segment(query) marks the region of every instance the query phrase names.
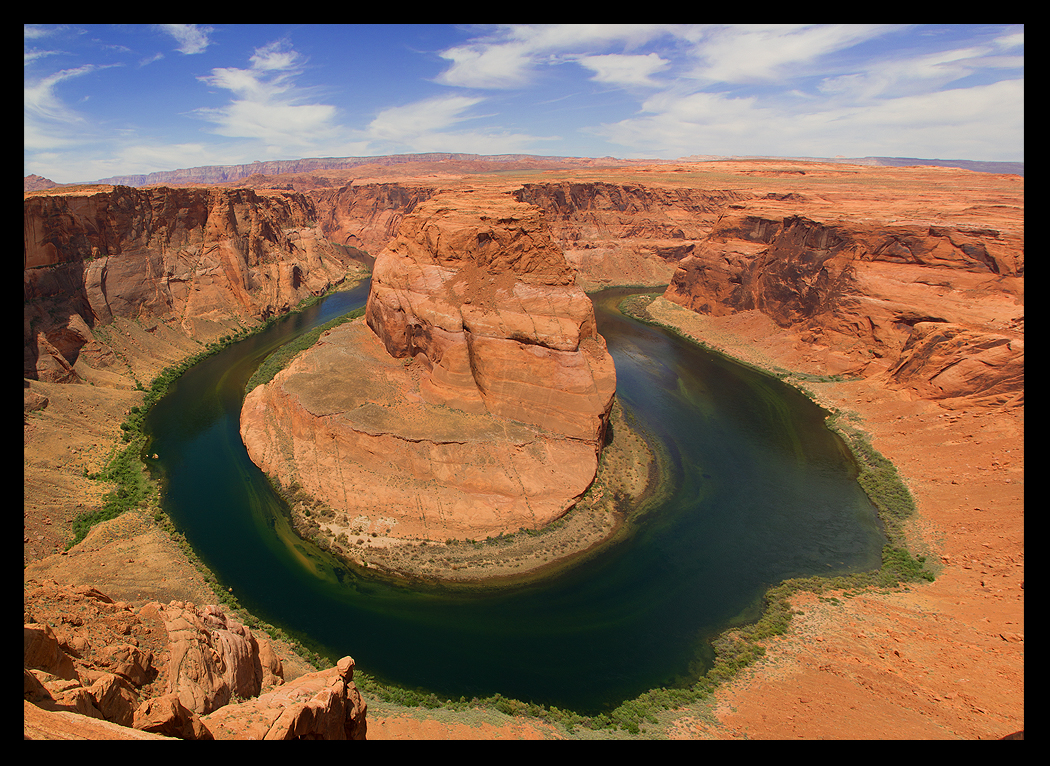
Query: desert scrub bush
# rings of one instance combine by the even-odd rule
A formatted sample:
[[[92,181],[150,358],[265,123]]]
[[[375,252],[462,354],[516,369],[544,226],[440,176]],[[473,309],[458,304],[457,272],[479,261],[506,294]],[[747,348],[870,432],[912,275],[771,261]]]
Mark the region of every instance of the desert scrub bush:
[[[127,510],[147,506],[155,496],[156,489],[144,474],[139,454],[144,439],[139,438],[115,454],[104,469],[96,474],[90,474],[89,478],[116,484],[114,488],[104,496],[102,506],[99,510],[85,512],[76,516],[72,523],[73,537],[66,550],[84,539],[91,527],[99,523],[115,518]]]

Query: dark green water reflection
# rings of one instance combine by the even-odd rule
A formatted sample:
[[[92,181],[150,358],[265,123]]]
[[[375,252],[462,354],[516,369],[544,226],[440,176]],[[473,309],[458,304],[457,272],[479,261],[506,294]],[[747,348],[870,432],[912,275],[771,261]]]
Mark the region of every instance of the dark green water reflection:
[[[624,318],[614,310],[621,291],[596,295],[600,329],[616,361],[619,397],[666,446],[670,459],[672,493],[626,540],[576,568],[541,583],[490,591],[439,587],[417,590],[359,576],[295,536],[266,480],[248,458],[238,435],[238,415],[244,383],[267,353],[299,333],[364,304],[366,284],[354,292],[334,296],[302,315],[288,318],[265,333],[236,345],[190,370],[150,414],[148,426],[163,483],[165,507],[201,557],[249,609],[336,657],[351,653],[364,673],[455,698],[494,694],[594,713],[651,688],[687,680],[705,662],[708,636],[754,610],[764,589],[786,577],[872,569],[879,565],[882,539],[873,508],[855,481],[847,451],[823,423],[823,412],[792,388],[702,350],[660,330]]]

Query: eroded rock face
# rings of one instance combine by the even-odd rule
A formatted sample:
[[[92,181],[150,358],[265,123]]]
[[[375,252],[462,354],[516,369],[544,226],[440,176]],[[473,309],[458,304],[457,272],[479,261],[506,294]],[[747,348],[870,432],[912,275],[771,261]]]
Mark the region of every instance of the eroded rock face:
[[[227,617],[217,606],[196,607],[176,602],[166,605],[148,604],[139,611],[140,617],[157,619],[162,622],[168,634],[168,643],[166,652],[167,672],[166,693],[176,694],[184,707],[202,715],[229,703],[235,697],[246,698],[256,696],[263,690],[281,682],[283,675],[280,664],[265,641],[258,641],[247,627]]]
[[[417,359],[431,371],[424,388],[433,403],[452,403],[461,409],[514,419],[583,440],[599,440],[615,386],[615,374],[603,340],[596,332],[592,302],[575,284],[575,273],[564,258],[538,210],[495,195],[485,196],[464,193],[442,195],[405,220],[398,237],[377,261],[365,317],[392,357]]]
[[[1023,241],[1000,231],[933,226],[822,222],[798,215],[779,219],[743,213],[723,218],[697,250],[681,262],[664,297],[700,313],[718,316],[756,309],[771,317],[781,328],[793,328],[847,362],[836,372],[870,375],[894,370],[890,380],[932,399],[998,394],[1010,399],[1023,389]],[[947,352],[954,361],[942,359]]]
[[[1022,404],[1024,397],[1024,338],[970,329],[956,324],[924,322],[915,325],[895,367],[890,372],[890,378],[900,386],[911,388],[926,398],[941,400],[976,397],[986,400]]]
[[[514,194],[517,200],[540,206],[551,226],[553,236],[563,249],[569,262],[579,271],[580,279],[590,286],[629,284],[666,285],[679,261],[691,254],[730,205],[754,196],[744,191],[673,188],[600,182],[527,183]]]
[[[294,483],[343,514],[332,533],[381,518],[390,536],[433,539],[468,538],[543,526],[564,513],[593,481],[615,388],[615,368],[595,325],[592,303],[574,283],[575,274],[553,241],[538,209],[501,194],[445,193],[432,198],[404,219],[397,239],[377,258],[365,320],[334,329],[270,383],[250,393],[241,412],[241,434],[252,460],[286,486]]]
[[[292,192],[258,192],[242,189],[100,187],[78,192],[26,195],[24,203],[24,377],[61,382],[78,380],[74,367],[82,350],[92,351],[96,357],[106,355],[91,330],[116,318],[171,321],[192,337],[211,339],[226,326],[239,326],[285,310],[343,280],[353,263],[348,253],[325,240],[313,222],[317,215],[308,197]]]
[[[283,666],[267,640],[256,638],[251,631],[215,606],[197,606],[181,602],[148,602],[137,608],[84,586],[64,586],[52,581],[27,581],[24,597],[24,699],[47,710],[69,712],[151,732],[187,739],[211,739],[213,735],[201,717],[223,708],[224,736],[244,734],[259,718],[258,710],[233,704],[238,700],[252,700],[283,685]],[[301,701],[299,713],[286,720],[282,731],[291,736],[348,738],[348,732],[363,739],[365,705],[352,681],[352,660],[345,658],[338,667],[320,674],[329,693],[320,701],[321,687],[310,686],[309,696],[297,686],[280,699]]]
[[[203,723],[216,739],[284,740],[303,739],[336,740],[365,740],[367,730],[366,714],[367,706],[353,681],[355,663],[351,657],[344,657],[331,669],[303,676],[255,699],[223,708],[203,718]]]
[[[314,190],[311,194],[318,212],[318,222],[325,235],[334,242],[363,249],[374,257],[393,239],[404,216],[412,213],[416,206],[433,195],[435,191],[432,187],[394,183],[374,183],[343,186],[337,189]]]

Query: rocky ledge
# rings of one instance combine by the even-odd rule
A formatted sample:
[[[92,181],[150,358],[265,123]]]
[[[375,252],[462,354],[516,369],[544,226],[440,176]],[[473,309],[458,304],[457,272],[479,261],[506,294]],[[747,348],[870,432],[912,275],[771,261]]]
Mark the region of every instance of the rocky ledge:
[[[61,585],[53,581],[26,581],[24,591],[24,669],[25,735],[27,739],[133,739],[141,732],[182,739],[365,739],[366,705],[353,682],[354,660],[345,656],[334,668],[304,675],[285,684],[282,663],[270,644],[216,606],[199,606],[186,602],[132,604],[115,600],[91,587]]]
[[[336,511],[345,533],[370,529],[390,537],[434,540],[467,539],[542,527],[571,509],[595,478],[615,389],[615,369],[602,337],[596,332],[593,307],[551,236],[540,210],[503,194],[462,192],[438,194],[404,218],[396,239],[377,257],[366,317],[327,333],[271,382],[249,393],[241,413],[241,435],[254,462],[285,487],[296,486]]]

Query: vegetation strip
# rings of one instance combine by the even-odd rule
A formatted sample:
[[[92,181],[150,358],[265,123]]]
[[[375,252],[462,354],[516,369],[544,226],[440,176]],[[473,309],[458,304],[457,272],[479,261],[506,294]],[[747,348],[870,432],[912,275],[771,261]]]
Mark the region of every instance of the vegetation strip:
[[[123,447],[117,445],[112,456],[101,471],[93,473],[84,472],[85,477],[117,485],[103,497],[103,508],[77,515],[72,522],[73,539],[66,545],[66,550],[81,542],[94,525],[113,519],[130,508],[153,509],[154,518],[164,515],[159,506],[159,490],[145,475],[141,455],[146,439],[142,429],[146,416],[155,403],[166,394],[172,384],[188,370],[203,360],[252,335],[263,332],[285,316],[312,306],[326,296],[317,296],[304,300],[288,314],[271,317],[255,328],[245,328],[204,345],[200,351],[167,368],[153,380],[148,391],[136,380],[136,390],[146,391],[142,404],[131,409],[121,426]],[[347,321],[343,316],[332,322]]]

